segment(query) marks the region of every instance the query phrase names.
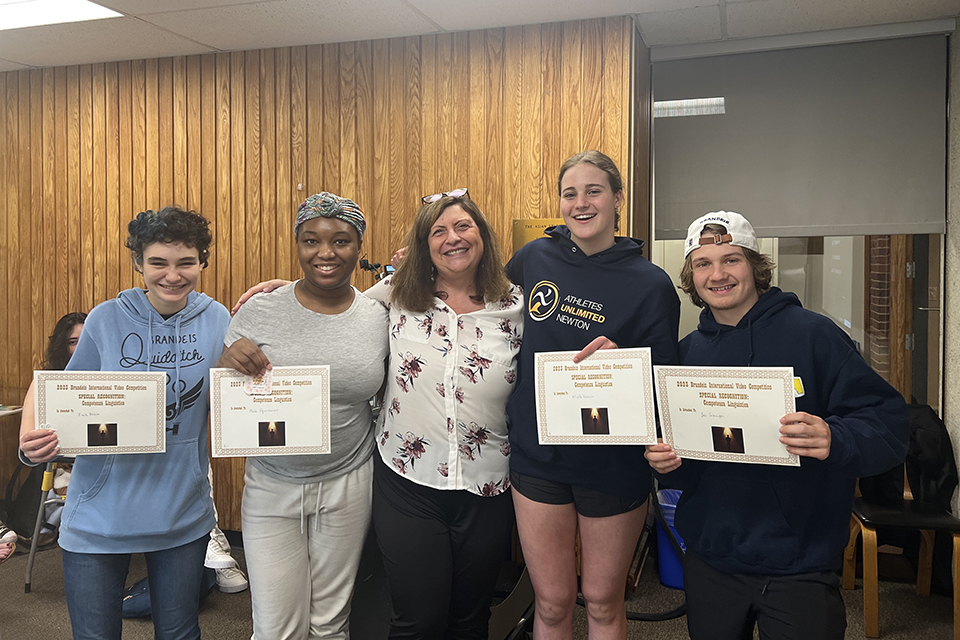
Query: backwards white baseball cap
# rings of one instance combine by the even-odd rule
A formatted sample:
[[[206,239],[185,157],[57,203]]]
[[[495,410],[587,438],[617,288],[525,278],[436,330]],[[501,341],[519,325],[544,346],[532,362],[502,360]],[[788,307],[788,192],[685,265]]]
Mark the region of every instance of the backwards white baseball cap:
[[[685,257],[702,245],[726,243],[759,252],[759,244],[753,227],[743,216],[736,212],[719,211],[708,213],[694,221],[688,228],[684,251]],[[718,224],[726,227],[727,233],[701,237],[704,227],[709,224]]]

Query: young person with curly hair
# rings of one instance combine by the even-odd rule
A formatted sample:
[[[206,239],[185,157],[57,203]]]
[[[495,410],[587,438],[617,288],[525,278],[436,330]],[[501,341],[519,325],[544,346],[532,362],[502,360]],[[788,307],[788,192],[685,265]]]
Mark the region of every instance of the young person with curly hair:
[[[207,440],[209,368],[217,361],[230,318],[226,308],[195,289],[208,260],[211,240],[208,221],[197,213],[170,206],[159,211],[142,211],[129,225],[126,246],[131,251],[134,267],[143,277],[145,288],[132,288],[97,306],[89,315],[75,352],[66,369],[80,371],[164,371],[167,375],[167,438],[165,454],[81,455],[75,463],[60,529],[66,593],[74,640],[121,638],[121,598],[132,552],[145,554],[152,599],[152,613],[156,638],[173,639],[199,638],[199,600],[204,557],[215,516],[207,474],[208,454]],[[20,438],[21,457],[35,465],[58,455],[57,432],[24,422]]]

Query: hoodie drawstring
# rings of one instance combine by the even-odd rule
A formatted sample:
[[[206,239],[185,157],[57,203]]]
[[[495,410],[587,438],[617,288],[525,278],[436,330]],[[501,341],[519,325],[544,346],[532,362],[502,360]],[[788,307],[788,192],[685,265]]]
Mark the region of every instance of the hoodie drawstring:
[[[174,387],[177,399],[176,404],[179,411],[181,403],[181,397],[182,391],[180,382],[181,366],[181,357],[183,348],[180,341],[181,333],[181,323],[182,313],[175,314],[175,336],[176,338],[174,347],[175,353],[175,363],[176,381]]]
[[[148,339],[146,351],[146,359],[147,371],[151,372],[151,362],[153,339],[153,315],[151,314],[147,316],[148,322]]]

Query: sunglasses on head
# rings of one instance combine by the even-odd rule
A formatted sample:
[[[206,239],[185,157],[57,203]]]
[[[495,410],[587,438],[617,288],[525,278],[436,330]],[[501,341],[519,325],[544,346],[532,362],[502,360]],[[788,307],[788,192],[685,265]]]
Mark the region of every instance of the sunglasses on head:
[[[458,188],[447,192],[438,193],[427,195],[422,197],[422,202],[425,204],[430,204],[437,201],[443,197],[447,196],[456,198],[463,197],[468,195],[468,188]]]

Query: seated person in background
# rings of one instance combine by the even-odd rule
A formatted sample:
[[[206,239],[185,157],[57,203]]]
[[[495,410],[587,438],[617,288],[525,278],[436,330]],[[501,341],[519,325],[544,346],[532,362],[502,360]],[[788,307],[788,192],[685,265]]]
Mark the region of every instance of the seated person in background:
[[[57,322],[53,333],[50,337],[44,366],[44,370],[63,370],[73,355],[80,337],[87,314],[82,312],[73,312],[65,315]],[[54,475],[54,486],[50,492],[49,499],[59,496],[61,500],[65,497],[72,469],[72,464],[58,464]],[[62,503],[51,503],[46,506],[45,519],[46,526],[41,530],[39,545],[44,546],[44,534],[57,535],[50,527],[59,527],[60,519],[63,508]],[[32,406],[32,397],[30,401]]]
[[[79,341],[87,314],[82,312],[71,312],[61,317],[56,324],[53,333],[49,336],[47,348],[42,366],[43,370],[61,371],[65,369],[73,354]],[[53,502],[45,506],[44,525],[39,534],[38,546],[43,547],[53,543],[57,537],[56,530],[59,526],[61,513],[63,508],[62,502]],[[10,517],[20,531],[19,540],[27,545],[31,544],[36,516],[36,509],[30,509],[24,518]],[[71,464],[58,464],[55,474],[54,486],[47,498],[64,497],[72,468]],[[32,380],[23,401],[24,410],[21,416],[21,426],[28,421],[33,424],[34,389]],[[44,467],[38,466],[31,471],[31,478],[37,488],[34,496],[27,499],[26,503],[32,506],[39,504],[40,488]]]
[[[668,443],[647,446],[646,457],[665,484],[684,490],[676,510],[676,527],[686,544],[685,581],[688,629],[692,640],[737,640],[753,638],[756,625],[762,638],[842,640],[846,623],[837,572],[848,537],[850,513],[857,477],[878,474],[905,460],[909,433],[909,413],[902,396],[867,365],[848,336],[828,318],[802,308],[796,295],[770,286],[774,264],[761,253],[752,225],[738,213],[720,211],[703,216],[689,226],[680,286],[702,310],[699,328],[680,342],[680,358],[685,366],[794,367],[797,411],[782,417],[778,426],[786,450],[801,457],[801,467],[789,467],[680,459]]]

